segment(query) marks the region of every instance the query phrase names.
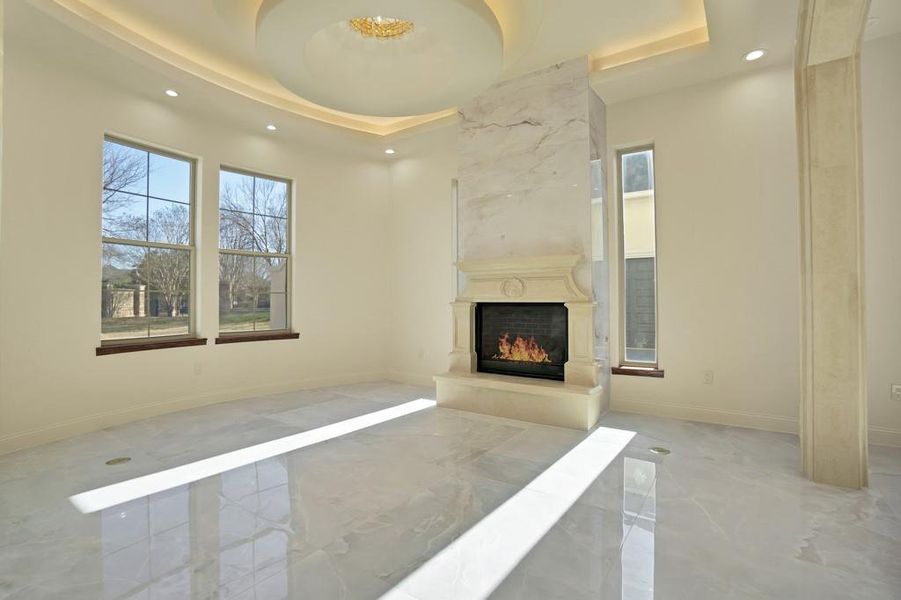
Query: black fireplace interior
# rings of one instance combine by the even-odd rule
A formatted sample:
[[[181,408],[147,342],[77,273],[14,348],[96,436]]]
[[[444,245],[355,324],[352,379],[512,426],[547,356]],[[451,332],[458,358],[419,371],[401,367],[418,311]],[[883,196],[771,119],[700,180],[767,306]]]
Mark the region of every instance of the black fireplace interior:
[[[567,360],[568,334],[567,308],[562,304],[554,303],[481,303],[476,306],[476,340],[477,370],[481,372],[560,380],[564,380],[564,365]]]

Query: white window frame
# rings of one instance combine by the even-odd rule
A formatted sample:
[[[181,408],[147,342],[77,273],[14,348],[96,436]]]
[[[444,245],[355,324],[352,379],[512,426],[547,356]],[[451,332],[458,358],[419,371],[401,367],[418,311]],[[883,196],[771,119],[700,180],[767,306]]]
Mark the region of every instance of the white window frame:
[[[658,214],[656,176],[657,155],[655,146],[653,142],[616,148],[615,157],[616,204],[617,242],[618,257],[617,266],[617,295],[618,323],[617,327],[618,337],[618,363],[620,367],[640,369],[659,369],[660,361],[660,349],[659,286],[658,282],[659,254],[657,219]],[[655,362],[630,361],[626,359],[626,324],[625,277],[626,267],[624,221],[624,186],[622,174],[622,156],[645,151],[652,151],[652,166],[651,173],[654,204],[654,272]]]
[[[286,184],[286,253],[270,253],[247,250],[225,249],[221,247],[221,241],[218,236],[218,220],[221,214],[221,182],[217,187],[217,253],[216,257],[217,267],[217,320],[221,314],[221,310],[218,304],[220,300],[218,289],[220,284],[219,267],[220,254],[228,254],[238,256],[273,258],[285,258],[286,269],[285,278],[285,328],[273,329],[241,331],[222,331],[220,321],[217,326],[217,335],[221,338],[234,338],[271,335],[276,336],[294,331],[292,309],[294,291],[292,274],[293,268],[293,219],[294,181],[284,177],[249,169],[221,164],[217,175],[219,180],[223,171],[245,176],[270,180]]]
[[[120,238],[103,235],[103,214],[102,199],[105,189],[101,175],[101,253],[104,244],[128,245],[135,247],[180,250],[188,250],[190,254],[188,333],[166,336],[149,336],[149,319],[148,320],[148,335],[141,337],[102,340],[102,328],[100,347],[153,343],[197,338],[197,328],[196,311],[197,303],[196,212],[198,158],[114,134],[105,134],[103,138],[104,145],[107,141],[149,153],[148,157],[153,154],[186,162],[190,165],[189,200],[189,245],[184,245]],[[150,173],[148,164],[146,193],[133,195],[143,195],[149,204],[151,198],[167,201],[172,200],[149,195]],[[101,284],[103,280],[101,259]],[[101,152],[101,169],[103,157]],[[149,299],[149,291],[145,301]]]

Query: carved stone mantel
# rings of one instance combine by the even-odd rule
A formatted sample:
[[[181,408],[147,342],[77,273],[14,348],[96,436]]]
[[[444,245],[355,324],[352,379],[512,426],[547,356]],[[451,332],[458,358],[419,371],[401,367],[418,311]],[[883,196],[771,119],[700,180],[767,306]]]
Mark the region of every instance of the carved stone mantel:
[[[575,282],[573,274],[583,257],[577,255],[556,255],[521,258],[505,258],[493,260],[463,261],[456,266],[466,275],[466,287],[452,304],[454,334],[448,374],[437,376],[439,404],[502,416],[585,429],[592,427],[602,412],[599,379],[600,364],[594,357],[594,316],[596,303]],[[477,360],[475,352],[475,306],[481,302],[563,302],[568,311],[568,360],[564,366],[564,382],[549,382],[477,373]]]
[[[466,275],[466,287],[457,299],[458,302],[473,301],[479,302],[500,301],[544,302],[592,302],[591,298],[576,285],[573,275],[574,269],[582,260],[579,255],[558,255],[527,258],[511,258],[491,260],[463,261],[457,264],[458,269]]]

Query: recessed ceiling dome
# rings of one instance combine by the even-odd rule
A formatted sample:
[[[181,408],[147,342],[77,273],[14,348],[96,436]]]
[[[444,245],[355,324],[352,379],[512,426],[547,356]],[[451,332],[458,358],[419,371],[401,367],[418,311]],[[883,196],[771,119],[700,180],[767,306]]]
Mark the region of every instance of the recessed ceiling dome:
[[[266,69],[288,89],[317,104],[350,113],[391,117],[426,114],[457,106],[474,96],[497,80],[503,65],[503,37],[494,14],[482,0],[263,0],[257,19],[257,49]]]

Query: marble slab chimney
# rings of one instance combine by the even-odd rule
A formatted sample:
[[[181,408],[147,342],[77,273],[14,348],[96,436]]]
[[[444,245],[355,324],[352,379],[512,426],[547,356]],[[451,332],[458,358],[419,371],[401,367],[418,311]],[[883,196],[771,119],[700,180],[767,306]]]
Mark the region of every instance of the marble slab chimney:
[[[605,226],[605,105],[589,85],[589,60],[583,57],[497,84],[460,108],[458,196],[458,237],[464,288],[454,304],[454,346],[449,373],[437,376],[439,404],[520,419],[589,429],[608,407],[609,367],[607,356],[609,313]],[[524,378],[477,373],[472,345],[472,311],[479,302],[513,301],[527,302],[535,300],[566,303],[569,314],[569,354],[564,382],[531,381]],[[572,281],[575,287],[553,299],[541,288],[542,276]]]

